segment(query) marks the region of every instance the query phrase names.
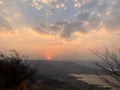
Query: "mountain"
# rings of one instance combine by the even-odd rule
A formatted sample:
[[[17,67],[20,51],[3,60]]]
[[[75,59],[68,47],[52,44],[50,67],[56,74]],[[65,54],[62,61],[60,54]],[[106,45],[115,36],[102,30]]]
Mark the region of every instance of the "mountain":
[[[96,73],[96,69],[88,67],[78,64],[74,62],[68,61],[53,61],[39,60],[31,60],[30,63],[31,61],[33,66],[34,65],[36,64],[40,66],[39,70],[39,74],[49,76],[58,76],[67,75],[72,73],[83,74],[91,74]]]

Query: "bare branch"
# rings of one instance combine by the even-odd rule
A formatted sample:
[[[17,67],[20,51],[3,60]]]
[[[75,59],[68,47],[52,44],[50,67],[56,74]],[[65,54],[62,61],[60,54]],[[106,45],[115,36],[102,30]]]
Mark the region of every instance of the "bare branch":
[[[119,54],[120,56],[120,52],[118,49],[118,53],[112,51],[111,53],[108,49],[104,49],[106,50],[103,52],[101,52],[95,49],[90,50],[94,53],[93,54],[97,56],[101,61],[102,62],[96,61],[95,60],[95,64],[103,73],[104,74],[108,75],[112,78],[111,79],[106,77],[101,77],[99,74],[99,76],[103,81],[112,86],[118,89],[120,89],[120,58]]]

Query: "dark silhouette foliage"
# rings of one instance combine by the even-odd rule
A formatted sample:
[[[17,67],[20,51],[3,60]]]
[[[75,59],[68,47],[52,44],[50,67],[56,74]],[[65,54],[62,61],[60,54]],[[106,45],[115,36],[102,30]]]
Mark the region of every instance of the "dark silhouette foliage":
[[[101,73],[98,74],[102,80],[111,86],[115,88],[117,89],[115,90],[120,90],[120,49],[119,49],[115,51],[111,51],[107,49],[103,52],[97,51],[99,50],[94,49],[94,50],[91,51],[100,59],[99,63],[98,61],[95,61],[95,65],[100,69],[101,72],[102,70],[102,74],[105,74],[109,76],[107,77],[103,77],[105,76],[100,75]]]
[[[22,82],[26,80],[28,83],[33,82],[34,78],[35,80],[36,73],[39,67],[40,66],[36,65],[32,67],[29,65],[31,64],[26,62],[27,58],[23,57],[25,56],[20,56],[19,53],[14,50],[11,50],[9,54],[8,55],[6,54],[0,54],[0,88],[17,88]]]

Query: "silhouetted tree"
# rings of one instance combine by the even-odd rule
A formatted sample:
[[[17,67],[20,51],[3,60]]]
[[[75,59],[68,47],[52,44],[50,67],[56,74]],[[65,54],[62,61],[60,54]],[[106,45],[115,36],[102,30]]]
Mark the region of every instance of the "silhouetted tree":
[[[99,74],[100,78],[105,82],[111,86],[115,88],[117,89],[115,90],[120,90],[120,49],[115,51],[111,51],[107,49],[103,52],[97,51],[99,50],[97,50],[95,49],[91,51],[101,60],[99,61],[95,61],[95,65],[102,71],[102,74],[110,75],[107,77],[103,77],[105,76],[100,75],[100,72]]]
[[[23,88],[19,86],[22,85],[23,82],[25,84],[26,82],[26,86],[35,79],[36,73],[39,67],[38,65],[32,66],[31,68],[30,63],[27,63],[26,60],[27,58],[24,57],[19,55],[15,50],[12,50],[8,55],[6,54],[0,54],[0,88],[4,88],[17,89],[20,87],[21,88]]]

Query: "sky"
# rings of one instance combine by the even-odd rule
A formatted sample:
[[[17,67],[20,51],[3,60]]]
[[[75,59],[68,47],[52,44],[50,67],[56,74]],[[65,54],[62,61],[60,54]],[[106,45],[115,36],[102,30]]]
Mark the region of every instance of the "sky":
[[[0,52],[5,52],[9,50],[15,49],[16,50],[20,53],[26,55],[30,58],[39,59],[44,59],[65,60],[75,60],[88,59],[90,56],[90,49],[95,48],[101,50],[104,48],[108,48],[110,49],[113,47],[118,47],[119,49],[120,44],[120,40],[119,42],[120,36],[120,0],[0,0]]]

